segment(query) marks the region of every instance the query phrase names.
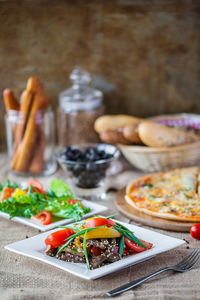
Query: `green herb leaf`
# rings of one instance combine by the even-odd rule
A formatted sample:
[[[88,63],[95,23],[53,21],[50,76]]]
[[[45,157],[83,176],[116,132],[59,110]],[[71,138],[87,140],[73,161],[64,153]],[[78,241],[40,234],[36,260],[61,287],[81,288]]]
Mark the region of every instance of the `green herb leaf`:
[[[124,236],[123,234],[120,240],[119,250],[119,254],[121,258],[123,252],[124,246]]]
[[[73,196],[73,194],[70,188],[61,180],[57,178],[56,178],[52,180],[50,185],[50,189],[54,192],[56,196],[68,195]]]
[[[72,242],[74,238],[72,238],[68,237],[70,238],[67,243],[66,243],[62,246],[60,247],[57,253],[57,256],[61,251],[62,253],[62,250],[66,247]]]
[[[116,214],[112,214],[114,215],[107,216],[106,219],[110,219],[116,216]]]
[[[86,243],[87,229],[84,235],[83,244],[83,248],[86,260],[86,263],[89,270],[90,268],[90,267],[87,251]]]
[[[144,248],[149,248],[143,244],[129,229],[127,230],[120,228],[119,227],[114,225],[113,227],[118,231],[122,233],[124,235],[129,239],[135,242]]]
[[[146,186],[150,188],[153,188],[155,186],[153,184],[147,183],[143,186]]]

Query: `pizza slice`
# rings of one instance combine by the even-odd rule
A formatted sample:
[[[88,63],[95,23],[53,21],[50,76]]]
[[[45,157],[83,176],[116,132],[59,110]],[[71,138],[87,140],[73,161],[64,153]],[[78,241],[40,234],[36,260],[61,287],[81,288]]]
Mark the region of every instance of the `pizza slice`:
[[[200,184],[199,167],[187,168],[177,169],[165,172],[147,175],[131,183],[127,186],[125,199],[127,203],[138,210],[150,215],[156,216],[162,218],[184,221],[200,221]]]

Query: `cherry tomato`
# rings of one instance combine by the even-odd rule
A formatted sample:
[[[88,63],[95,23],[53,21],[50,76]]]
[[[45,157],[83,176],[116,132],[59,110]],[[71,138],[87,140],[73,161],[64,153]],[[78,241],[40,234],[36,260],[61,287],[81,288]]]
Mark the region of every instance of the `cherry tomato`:
[[[200,223],[196,223],[198,224],[193,225],[190,230],[190,233],[193,238],[200,240]]]
[[[1,193],[0,200],[5,200],[12,196],[12,195],[14,191],[14,189],[9,187],[4,187]]]
[[[31,220],[32,220],[43,225],[47,225],[51,224],[51,216],[49,212],[47,211],[42,211],[40,212],[36,215],[32,217],[31,216]]]
[[[102,250],[100,248],[96,247],[92,247],[91,250],[92,254],[96,256],[99,256],[102,252]]]
[[[146,249],[151,249],[153,245],[153,244],[146,242],[142,240],[139,240],[146,246],[148,247],[146,248],[143,247],[131,240],[126,237],[125,236],[125,240],[124,241],[127,248],[133,251],[138,253],[141,252],[148,250]]]
[[[103,226],[106,225],[107,227],[111,227],[111,226],[115,225],[115,222],[109,219],[103,218],[93,218],[86,220],[86,221],[84,225],[84,227],[90,228],[93,227]]]
[[[27,183],[26,185],[27,187],[32,186],[37,189],[38,192],[42,194],[46,194],[45,190],[43,189],[43,185],[36,179],[30,179]]]
[[[73,205],[77,203],[79,203],[83,208],[84,206],[81,201],[74,199],[69,199],[66,201],[70,204],[74,204]]]
[[[76,233],[71,229],[67,228],[67,229],[60,230],[52,233],[53,234],[48,235],[45,241],[46,246],[47,246],[52,249],[55,248],[56,248],[66,243],[66,239]]]

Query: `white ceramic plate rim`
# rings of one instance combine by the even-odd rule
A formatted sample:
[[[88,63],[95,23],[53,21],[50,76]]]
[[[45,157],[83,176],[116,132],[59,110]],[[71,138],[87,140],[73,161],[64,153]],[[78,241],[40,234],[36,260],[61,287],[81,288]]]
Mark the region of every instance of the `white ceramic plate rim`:
[[[19,217],[15,217],[10,220],[12,221],[23,224],[28,226],[33,227],[39,230],[44,231],[50,230],[58,226],[64,225],[73,222],[73,219],[63,219],[56,222],[54,222],[48,225],[43,225],[35,222],[27,218]],[[85,207],[90,207],[91,209],[91,211],[83,216],[82,219],[90,217],[90,216],[98,214],[103,212],[107,210],[108,208],[102,205],[95,203],[91,201],[85,200],[80,199]],[[2,212],[0,212],[0,217],[2,217],[8,219],[10,218],[9,214]]]
[[[27,239],[5,246],[6,249],[16,253],[24,255],[41,261],[59,268],[72,274],[87,280],[96,279],[111,273],[127,267],[141,262],[151,258],[156,255],[161,253],[172,249],[182,245],[186,242],[185,241],[165,235],[140,227],[131,224],[127,224],[123,222],[119,222],[135,232],[136,236],[148,242],[150,242],[154,245],[152,249],[145,251],[113,263],[104,266],[97,269],[92,270],[88,270],[86,264],[74,263],[67,262],[59,260],[54,257],[47,256],[44,252],[46,248],[44,242],[45,238],[52,232],[58,230],[58,229],[43,233]]]

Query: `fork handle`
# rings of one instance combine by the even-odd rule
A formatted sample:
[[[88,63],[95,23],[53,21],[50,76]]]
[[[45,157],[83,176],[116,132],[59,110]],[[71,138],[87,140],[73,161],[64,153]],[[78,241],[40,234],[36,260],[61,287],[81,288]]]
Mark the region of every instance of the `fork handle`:
[[[161,269],[155,272],[143,277],[139,279],[128,283],[110,291],[106,293],[106,295],[111,297],[124,292],[130,290],[130,289],[135,287],[147,280],[157,275],[166,271],[171,270],[171,267],[167,267],[162,269]]]

